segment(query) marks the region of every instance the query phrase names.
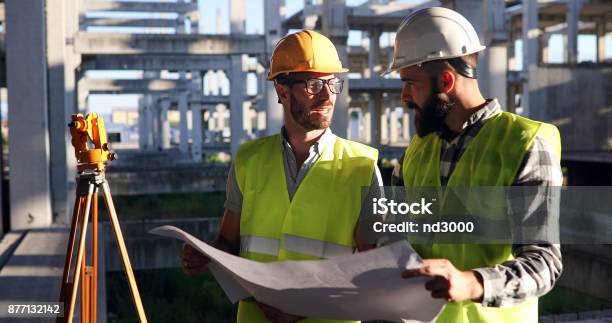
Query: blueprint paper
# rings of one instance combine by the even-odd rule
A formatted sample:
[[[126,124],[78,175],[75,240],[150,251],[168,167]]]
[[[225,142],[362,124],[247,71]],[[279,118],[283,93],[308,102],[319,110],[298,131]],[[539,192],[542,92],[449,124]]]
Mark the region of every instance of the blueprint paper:
[[[150,233],[182,240],[207,256],[211,259],[210,270],[228,297],[233,302],[250,297],[290,314],[328,319],[347,320],[385,320],[399,322],[412,320],[425,322],[434,321],[446,302],[433,299],[424,287],[424,282],[430,278],[422,277],[402,279],[400,274],[404,269],[421,266],[421,259],[406,241],[399,241],[391,245],[361,253],[314,261],[287,261],[267,263],[260,263],[226,253],[203,242],[176,227],[164,226],[152,229]]]

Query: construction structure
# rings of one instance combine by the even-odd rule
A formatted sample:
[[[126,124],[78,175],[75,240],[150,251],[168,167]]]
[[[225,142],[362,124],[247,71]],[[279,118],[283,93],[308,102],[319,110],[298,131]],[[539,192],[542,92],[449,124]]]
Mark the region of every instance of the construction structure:
[[[328,36],[336,46],[341,59],[350,68],[343,93],[338,97],[332,127],[335,134],[378,147],[384,159],[400,158],[413,133],[411,115],[400,100],[401,82],[397,73],[381,77],[391,57],[394,32],[404,17],[419,8],[440,5],[452,8],[468,18],[487,47],[478,63],[479,84],[486,97],[497,97],[507,110],[557,125],[561,132],[567,183],[573,185],[609,185],[612,181],[612,54],[611,28],[612,2],[601,0],[439,0],[410,1],[370,0],[349,7],[346,0],[304,0],[302,9],[288,16],[284,16],[285,0],[260,0],[264,15],[262,33],[246,33],[246,0],[225,0],[229,9],[229,33],[203,34],[202,8],[197,0],[157,1],[31,0],[0,0],[1,39],[0,44],[0,87],[9,89],[7,97],[9,131],[8,156],[9,172],[3,175],[0,198],[3,210],[0,222],[0,239],[5,232],[16,255],[33,239],[58,239],[59,235],[52,227],[68,223],[74,198],[76,165],[71,149],[67,127],[71,113],[90,113],[89,95],[98,94],[141,94],[137,109],[138,152],[163,154],[170,171],[179,163],[203,167],[203,155],[218,151],[234,154],[243,141],[280,131],[283,115],[272,83],[265,81],[269,57],[276,42],[287,33],[297,29],[315,29]],[[589,61],[580,55],[580,39],[594,40],[595,58]],[[222,174],[217,170],[193,173],[214,178],[213,188],[222,189]],[[556,38],[562,41],[562,59],[552,59],[551,48]],[[0,280],[11,263],[0,247]],[[113,73],[122,70],[140,74],[136,79],[114,78]],[[14,233],[41,227],[46,232]],[[349,44],[348,39],[356,34],[360,44]],[[63,251],[56,240],[50,246]],[[122,32],[103,32],[119,28]]]

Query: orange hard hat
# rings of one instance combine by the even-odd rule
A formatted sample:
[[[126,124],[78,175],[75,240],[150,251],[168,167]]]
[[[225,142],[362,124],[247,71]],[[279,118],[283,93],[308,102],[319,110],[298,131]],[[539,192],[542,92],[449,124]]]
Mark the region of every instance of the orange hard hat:
[[[342,73],[349,69],[343,68],[335,47],[331,41],[326,37],[314,31],[308,30],[304,30],[284,37],[277,43],[272,54],[270,65],[270,69],[267,79],[272,80],[280,74],[286,74],[294,72]]]

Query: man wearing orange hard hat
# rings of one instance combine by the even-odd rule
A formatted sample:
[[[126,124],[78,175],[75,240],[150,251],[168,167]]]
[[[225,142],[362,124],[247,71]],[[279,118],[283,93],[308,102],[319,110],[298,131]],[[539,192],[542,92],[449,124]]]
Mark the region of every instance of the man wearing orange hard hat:
[[[344,80],[335,74],[349,71],[340,62],[336,49],[329,39],[315,31],[305,30],[285,36],[279,41],[272,54],[268,79],[273,82],[284,113],[284,125],[280,133],[244,143],[238,151],[228,177],[225,211],[218,236],[214,244],[218,248],[259,262],[324,259],[373,247],[362,240],[358,232],[360,215],[368,210],[365,206],[374,197],[380,197],[382,182],[377,165],[378,151],[368,146],[337,137],[330,128],[337,95],[342,92]],[[238,308],[237,322],[333,322],[328,320],[293,316],[255,301],[241,301]],[[182,254],[184,270],[189,274],[205,271],[209,260],[186,245]],[[362,195],[362,187],[370,187]]]

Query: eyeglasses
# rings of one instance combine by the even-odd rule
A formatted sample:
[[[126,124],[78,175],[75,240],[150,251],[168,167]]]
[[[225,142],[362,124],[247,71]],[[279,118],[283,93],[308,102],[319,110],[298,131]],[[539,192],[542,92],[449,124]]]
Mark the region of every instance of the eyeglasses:
[[[342,92],[344,80],[337,77],[325,80],[313,78],[315,79],[302,80],[288,79],[280,83],[291,86],[298,83],[303,83],[306,85],[305,88],[307,93],[313,95],[319,94],[322,90],[324,85],[327,84],[329,87],[331,92],[335,94],[339,94]]]

